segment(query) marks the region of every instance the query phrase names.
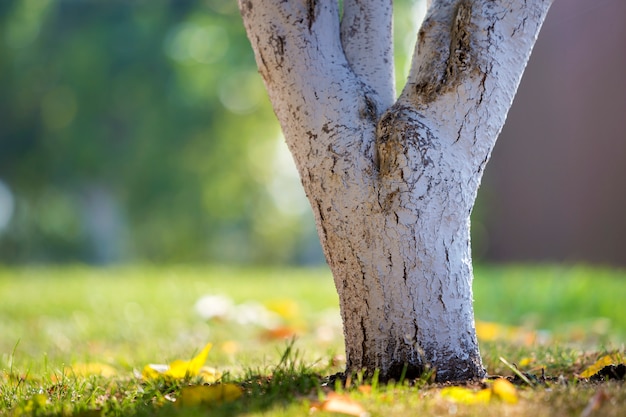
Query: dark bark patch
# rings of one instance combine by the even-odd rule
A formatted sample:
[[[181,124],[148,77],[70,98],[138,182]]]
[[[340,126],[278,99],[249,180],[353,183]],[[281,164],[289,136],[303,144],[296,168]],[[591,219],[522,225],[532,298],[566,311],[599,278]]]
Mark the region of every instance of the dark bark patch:
[[[471,48],[470,47],[470,35],[471,31],[470,27],[471,19],[471,4],[467,1],[463,1],[458,4],[451,30],[451,37],[449,55],[445,73],[442,84],[454,83],[459,77],[460,73],[469,69]]]
[[[429,103],[435,100],[435,99],[441,90],[441,84],[434,82],[426,82],[417,83],[414,87],[415,92],[419,98],[420,96],[422,103]]]
[[[253,6],[252,1],[248,0],[246,0],[240,2],[240,11],[243,16],[246,16],[250,14],[253,8]]]
[[[395,121],[395,114],[388,111],[378,124],[377,141],[376,165],[381,176],[386,176],[391,174],[397,165],[397,159],[400,153],[403,153],[403,145],[401,142],[402,138],[397,129]]]
[[[411,108],[397,104],[387,111],[382,117],[377,126],[376,146],[377,150],[375,164],[381,177],[396,175],[403,180],[403,171],[398,167],[405,166],[412,170],[423,170],[434,162],[427,153],[435,146],[432,132],[419,120],[420,116]],[[409,154],[418,155],[418,158],[412,158]],[[400,164],[399,158],[407,158]]]
[[[423,29],[425,28],[420,28],[420,30],[418,32],[418,45],[421,47],[423,47],[425,43],[425,41],[426,31]]]
[[[473,359],[450,358],[446,363],[446,369],[435,369],[436,376],[435,379],[436,382],[464,382],[482,380],[487,373],[478,359],[471,360]]]
[[[348,380],[357,380],[357,373],[362,375],[358,377],[371,378],[377,378],[377,381],[381,383],[412,381],[423,377],[425,373],[430,370],[421,364],[398,361],[393,361],[384,371],[375,365],[364,362],[361,368],[356,367],[352,368],[348,367],[345,372],[334,375],[330,377],[334,384],[339,379],[345,387]]]
[[[360,109],[360,117],[365,120],[368,120],[374,123],[377,121],[378,116],[378,112],[377,107],[375,102],[369,94],[365,94],[364,99],[364,103]]]
[[[382,208],[385,213],[389,213],[391,211],[399,196],[400,191],[397,189],[388,192],[384,194],[383,201],[380,201],[380,195],[379,198],[379,204]],[[398,223],[397,219],[395,223]]]
[[[421,27],[419,28],[418,35],[418,46],[423,48],[426,44],[427,39],[427,36],[434,26],[434,22],[432,19],[426,18],[422,23]]]
[[[471,57],[472,53],[471,44],[471,40],[472,26],[471,21],[472,13],[471,2],[467,0],[463,0],[457,5],[450,29],[450,41],[448,55],[445,61],[445,67],[443,74],[435,75],[429,79],[416,83],[413,88],[422,103],[429,103],[435,100],[441,93],[455,89],[462,82],[463,74],[469,72],[471,65]],[[425,43],[426,35],[426,29],[423,27],[418,34],[418,42],[420,46]]]
[[[412,364],[408,363],[396,362],[391,365],[386,372],[379,375],[379,381],[384,383],[389,382],[393,380],[397,382],[404,382],[404,380],[414,380],[422,377],[422,376],[426,370],[421,364]]]
[[[315,22],[316,18],[316,12],[317,0],[307,0],[307,19],[309,32],[311,32],[313,23]]]
[[[308,136],[309,141],[315,141],[318,137],[318,135],[309,130],[309,131],[306,132],[307,138]]]
[[[284,61],[285,47],[285,37],[277,34],[273,33],[270,38],[269,43],[273,51],[277,66],[281,67]]]

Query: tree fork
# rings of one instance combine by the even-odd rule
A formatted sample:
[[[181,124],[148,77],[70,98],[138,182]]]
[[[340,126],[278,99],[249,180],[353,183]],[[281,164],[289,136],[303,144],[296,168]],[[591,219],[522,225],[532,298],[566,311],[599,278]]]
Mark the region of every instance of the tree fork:
[[[485,375],[475,334],[472,301],[472,276],[469,218],[484,168],[507,114],[535,40],[552,0],[432,0],[418,36],[407,84],[395,103],[391,25],[391,0],[345,0],[342,22],[336,0],[240,0],[240,8],[256,60],[313,210],[320,239],[339,294],[346,344],[347,372],[379,370],[383,379],[417,375],[428,367],[434,368],[439,381],[476,379]]]

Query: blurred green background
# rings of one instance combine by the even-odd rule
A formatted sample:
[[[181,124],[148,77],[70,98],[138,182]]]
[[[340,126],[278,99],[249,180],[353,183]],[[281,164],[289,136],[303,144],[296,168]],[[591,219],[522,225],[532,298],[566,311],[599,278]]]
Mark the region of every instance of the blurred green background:
[[[234,0],[160,0],[142,1],[2,0],[0,10],[0,262],[13,263],[85,262],[99,264],[142,260],[154,262],[318,263],[323,261],[310,210],[255,65],[253,55]],[[406,68],[406,52],[413,38],[415,13],[403,1],[397,24],[399,46],[399,69]]]
[[[95,265],[136,262],[175,263],[215,262],[245,264],[315,264],[323,261],[310,210],[254,62],[234,0],[4,0],[0,1],[0,263],[18,264],[31,263],[83,262]],[[620,70],[626,62],[623,40],[626,5],[620,1],[605,0],[590,6],[585,0],[555,2],[540,38],[486,175],[473,220],[473,246],[477,259],[504,261],[587,261],[626,266],[626,193],[618,192],[626,169],[626,143],[623,139],[623,110],[626,105],[626,84]],[[394,0],[398,92],[402,86],[425,0]]]

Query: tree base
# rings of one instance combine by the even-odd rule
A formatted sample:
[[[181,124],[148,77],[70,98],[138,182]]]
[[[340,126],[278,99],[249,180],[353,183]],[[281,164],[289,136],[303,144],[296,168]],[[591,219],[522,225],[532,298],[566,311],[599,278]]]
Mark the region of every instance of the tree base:
[[[393,365],[387,372],[383,374],[378,370],[371,371],[365,369],[359,372],[349,371],[337,373],[327,377],[324,385],[334,387],[338,382],[344,387],[351,385],[355,381],[364,381],[375,380],[379,383],[385,384],[393,382],[398,382],[402,383],[407,381],[411,384],[418,380],[428,383],[464,383],[480,381],[487,377],[486,370],[479,364],[470,368],[464,363],[458,365],[455,370],[442,371],[438,371],[434,368],[419,366],[399,365],[401,364]]]

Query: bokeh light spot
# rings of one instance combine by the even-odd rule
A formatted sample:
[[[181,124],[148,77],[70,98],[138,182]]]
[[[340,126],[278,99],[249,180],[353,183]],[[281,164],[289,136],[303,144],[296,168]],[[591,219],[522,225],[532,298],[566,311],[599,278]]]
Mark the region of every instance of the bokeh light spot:
[[[174,27],[167,35],[164,46],[166,54],[171,58],[177,61],[193,61],[204,64],[210,64],[216,62],[224,56],[229,46],[229,41],[227,33],[222,27],[214,25],[202,25],[188,22]]]
[[[14,212],[15,206],[15,200],[11,191],[7,185],[2,181],[0,179],[0,232],[7,228],[10,222]]]

